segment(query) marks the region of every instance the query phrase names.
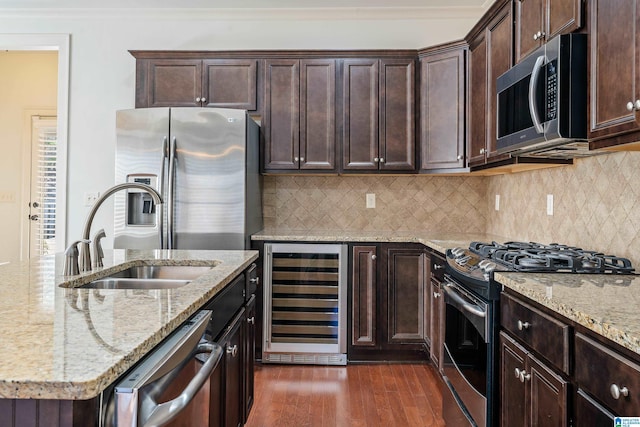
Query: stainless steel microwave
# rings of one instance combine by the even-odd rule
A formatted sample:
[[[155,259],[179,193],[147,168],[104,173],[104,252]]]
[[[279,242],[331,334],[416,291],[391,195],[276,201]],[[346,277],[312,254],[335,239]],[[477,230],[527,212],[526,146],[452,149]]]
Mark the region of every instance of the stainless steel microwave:
[[[513,156],[526,155],[537,155],[541,157],[576,157],[589,148],[586,142],[587,129],[587,34],[566,34],[554,37],[498,78],[496,83],[497,95],[497,153],[509,153]]]

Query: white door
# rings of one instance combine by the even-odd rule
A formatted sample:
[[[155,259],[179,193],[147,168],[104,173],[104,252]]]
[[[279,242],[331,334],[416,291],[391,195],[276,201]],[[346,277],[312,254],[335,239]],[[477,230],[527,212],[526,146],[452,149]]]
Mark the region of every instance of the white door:
[[[29,248],[29,258],[56,253],[56,230],[57,146],[57,130],[56,123],[58,119],[54,116],[32,116],[31,149],[30,193],[28,206],[29,232],[28,242]]]

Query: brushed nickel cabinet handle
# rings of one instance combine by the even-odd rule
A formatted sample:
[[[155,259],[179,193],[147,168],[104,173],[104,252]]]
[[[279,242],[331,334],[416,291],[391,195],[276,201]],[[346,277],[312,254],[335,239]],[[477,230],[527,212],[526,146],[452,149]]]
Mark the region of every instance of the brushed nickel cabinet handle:
[[[248,318],[247,321],[250,324],[254,325],[255,323],[255,317],[250,317],[252,318]]]
[[[518,320],[517,325],[518,330],[522,331],[523,330],[527,329],[532,325],[528,322],[523,322],[520,320]]]
[[[627,387],[623,387],[621,388],[616,384],[615,383],[610,386],[610,392],[613,398],[617,400],[619,399],[621,395],[625,397],[629,397],[629,391]]]
[[[238,352],[238,346],[236,345],[232,345],[234,346],[228,346],[226,350],[227,354],[231,354],[232,357],[236,357]]]

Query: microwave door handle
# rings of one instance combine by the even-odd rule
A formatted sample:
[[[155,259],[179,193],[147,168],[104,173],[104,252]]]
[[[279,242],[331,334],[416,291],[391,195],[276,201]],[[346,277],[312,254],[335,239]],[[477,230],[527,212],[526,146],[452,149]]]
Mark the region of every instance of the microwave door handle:
[[[208,342],[201,342],[197,348],[196,353],[210,353],[206,361],[179,396],[169,401],[159,404],[153,404],[148,410],[147,414],[140,414],[144,420],[141,427],[158,427],[163,426],[174,418],[187,406],[209,378],[222,359],[223,355],[223,350],[221,346],[216,343]]]
[[[534,126],[536,130],[539,134],[544,134],[544,129],[542,124],[538,116],[536,102],[537,83],[538,77],[545,61],[546,57],[544,56],[539,56],[536,60],[532,70],[530,83],[529,86],[529,97],[528,95],[530,113]]]

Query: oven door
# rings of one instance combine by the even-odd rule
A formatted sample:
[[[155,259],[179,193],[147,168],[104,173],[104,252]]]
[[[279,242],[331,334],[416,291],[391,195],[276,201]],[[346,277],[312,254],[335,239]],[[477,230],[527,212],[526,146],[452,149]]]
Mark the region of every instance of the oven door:
[[[490,355],[490,346],[488,342],[491,314],[491,306],[466,290],[448,277],[443,287],[446,311],[443,370],[452,396],[444,396],[444,414],[456,412],[464,417],[469,425],[485,426],[487,422],[488,359]],[[446,410],[447,405],[451,406],[454,402],[459,407],[458,411]],[[456,425],[462,425],[461,420],[456,420]]]

